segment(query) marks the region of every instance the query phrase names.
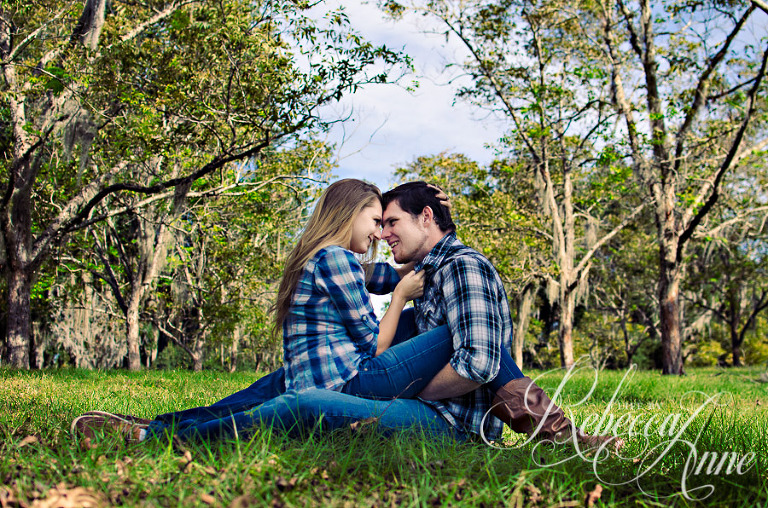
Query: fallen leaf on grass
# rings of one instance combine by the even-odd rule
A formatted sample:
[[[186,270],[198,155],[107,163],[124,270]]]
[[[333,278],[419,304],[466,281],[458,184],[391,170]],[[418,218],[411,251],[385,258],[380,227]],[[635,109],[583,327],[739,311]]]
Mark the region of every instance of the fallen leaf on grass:
[[[218,476],[218,472],[217,471],[214,467],[210,466],[203,466],[195,463],[194,465],[195,465],[197,469],[204,472],[209,475],[216,477]]]
[[[206,493],[202,493],[200,496],[201,501],[209,505],[213,505],[217,504],[217,502],[215,498],[211,495]]]
[[[39,439],[37,436],[33,435],[29,435],[21,440],[17,446],[17,448],[20,448],[27,445],[39,443]]]
[[[540,501],[544,500],[539,489],[532,485],[528,484],[523,487],[528,492],[528,506],[537,504]]]
[[[27,505],[25,504],[17,498],[14,491],[7,487],[0,487],[0,508],[15,508],[17,507],[22,508],[26,508]]]
[[[600,499],[603,488],[600,484],[596,484],[594,490],[586,495],[585,505],[587,508],[594,506],[595,502]]]
[[[188,473],[191,471],[191,467],[193,460],[190,450],[184,451],[183,457],[176,459],[179,470],[182,473]]]
[[[108,504],[105,498],[97,493],[81,487],[77,487],[73,489],[67,489],[62,483],[60,485],[49,490],[45,499],[37,500],[32,503],[31,508],[93,508],[107,506]]]
[[[378,418],[374,417],[369,417],[362,420],[357,421],[350,424],[350,428],[354,431],[361,431],[365,426],[369,425],[378,421]]]
[[[243,494],[243,495],[236,497],[232,502],[228,508],[248,508],[257,505],[257,500],[253,497],[247,494]]]
[[[296,477],[292,477],[289,481],[282,477],[276,477],[275,484],[280,491],[285,491],[292,490],[296,485],[298,481]]]
[[[456,501],[462,501],[468,484],[466,480],[462,478],[461,480],[452,482],[447,486],[448,490],[453,490],[454,494],[453,496]]]
[[[99,446],[94,443],[93,443],[91,438],[89,437],[85,437],[80,440],[79,443],[81,450],[86,451],[94,449],[98,447]]]
[[[324,480],[329,480],[330,477],[326,469],[321,470],[317,467],[315,467],[309,472],[313,475],[318,475]]]

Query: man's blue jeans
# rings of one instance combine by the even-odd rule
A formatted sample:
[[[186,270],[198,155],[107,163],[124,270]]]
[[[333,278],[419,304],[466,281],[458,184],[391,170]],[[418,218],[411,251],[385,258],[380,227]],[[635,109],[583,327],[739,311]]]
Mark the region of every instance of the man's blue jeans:
[[[413,429],[434,435],[449,436],[463,440],[467,435],[457,431],[432,407],[418,400],[410,399],[399,399],[388,401],[365,399],[330,390],[311,389],[300,392],[291,390],[256,407],[220,418],[190,424],[173,426],[153,421],[148,430],[149,435],[159,436],[167,429],[185,440],[199,439],[204,440],[239,437],[248,439],[258,427],[271,427],[298,436],[315,429],[326,431],[349,427],[352,423],[375,417],[370,424],[384,434],[400,430]]]

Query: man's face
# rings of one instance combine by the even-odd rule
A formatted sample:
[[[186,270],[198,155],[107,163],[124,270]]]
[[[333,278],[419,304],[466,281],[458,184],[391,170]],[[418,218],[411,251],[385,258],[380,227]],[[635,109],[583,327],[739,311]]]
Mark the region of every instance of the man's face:
[[[414,217],[400,207],[398,203],[392,201],[384,211],[383,220],[382,238],[388,243],[392,251],[396,263],[420,262],[429,251],[428,244],[428,231],[420,219],[421,215]]]

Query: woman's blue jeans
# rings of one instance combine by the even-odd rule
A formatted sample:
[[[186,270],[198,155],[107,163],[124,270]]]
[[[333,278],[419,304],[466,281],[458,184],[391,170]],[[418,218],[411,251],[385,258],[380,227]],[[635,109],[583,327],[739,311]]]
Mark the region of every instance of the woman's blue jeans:
[[[402,407],[398,401],[415,398],[431,380],[448,362],[454,351],[452,338],[446,325],[413,337],[416,328],[413,309],[406,309],[401,316],[396,334],[389,349],[377,357],[368,359],[361,363],[358,374],[341,389],[345,397],[336,397],[330,394],[339,392],[316,390],[304,398],[309,409],[297,406],[302,420],[315,420],[317,416],[314,412],[319,409],[323,400],[329,403],[329,411],[340,413],[337,403],[349,405],[351,417],[362,419],[372,416],[367,410],[380,410],[384,407]],[[226,435],[250,421],[258,414],[258,421],[278,422],[281,428],[292,427],[286,420],[292,412],[287,411],[297,400],[296,395],[270,403],[285,392],[284,370],[279,368],[246,388],[211,405],[157,416],[150,426],[151,433],[161,433],[165,428],[173,427],[182,438],[188,429],[202,435],[209,436],[214,428],[219,428]],[[506,349],[502,348],[499,374],[486,385],[495,391],[513,379],[524,376]],[[398,399],[389,406],[368,405],[355,399],[360,397],[371,399]],[[425,408],[413,407],[417,419]],[[389,419],[380,419],[379,425],[385,427]],[[396,417],[392,423],[409,420]],[[321,397],[326,391],[331,393]],[[429,421],[433,415],[429,413]]]
[[[330,390],[311,389],[299,392],[291,390],[254,408],[217,419],[199,422],[194,425],[158,425],[153,421],[148,430],[151,435],[161,435],[166,428],[184,440],[208,440],[226,438],[248,438],[259,428],[275,428],[295,436],[301,436],[314,430],[327,431],[349,427],[352,423],[369,420],[368,424],[385,435],[394,431],[413,429],[433,435],[451,437],[461,440],[466,438],[465,434],[456,430],[433,408],[420,400],[410,399],[399,399],[386,401],[361,398]]]
[[[445,325],[415,336],[415,315],[413,309],[405,309],[402,314],[392,344],[388,349],[378,356],[364,360],[359,366],[359,373],[345,384],[341,391],[346,394],[376,399],[415,398],[448,363],[455,350],[449,328]],[[513,379],[524,377],[506,349],[502,348],[499,374],[487,384],[494,392]]]

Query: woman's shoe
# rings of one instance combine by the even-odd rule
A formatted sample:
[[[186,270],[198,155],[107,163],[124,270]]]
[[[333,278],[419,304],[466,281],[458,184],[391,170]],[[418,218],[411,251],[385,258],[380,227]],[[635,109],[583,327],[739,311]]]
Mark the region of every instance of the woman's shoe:
[[[96,415],[108,417],[116,417],[122,419],[126,421],[134,424],[147,425],[154,420],[142,418],[131,415],[127,415],[116,413],[110,413],[102,411],[89,411],[80,416],[92,415]]]
[[[121,415],[98,411],[92,411],[83,414],[74,419],[71,425],[70,430],[73,435],[78,435],[82,437],[81,445],[85,448],[94,448],[93,441],[98,434],[110,434],[115,433],[121,436],[129,443],[135,443],[140,441],[141,431],[147,428],[147,424],[139,422],[150,421],[127,415]]]

